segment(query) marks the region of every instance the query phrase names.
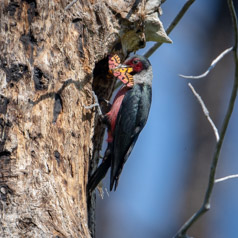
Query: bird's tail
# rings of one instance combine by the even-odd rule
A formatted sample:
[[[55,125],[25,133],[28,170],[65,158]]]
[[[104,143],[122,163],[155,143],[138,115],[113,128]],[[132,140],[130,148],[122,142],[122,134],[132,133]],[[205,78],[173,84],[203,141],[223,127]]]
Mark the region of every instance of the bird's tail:
[[[87,189],[88,193],[91,193],[97,186],[100,182],[105,176],[107,172],[111,165],[111,157],[110,148],[107,148],[104,159],[100,165],[96,170],[91,176],[89,179],[87,186]]]

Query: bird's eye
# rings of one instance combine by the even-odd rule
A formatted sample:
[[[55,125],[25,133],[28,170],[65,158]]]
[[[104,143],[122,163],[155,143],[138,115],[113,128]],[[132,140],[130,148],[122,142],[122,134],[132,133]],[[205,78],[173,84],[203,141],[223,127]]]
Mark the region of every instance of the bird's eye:
[[[133,62],[133,64],[137,64],[139,61],[140,60],[134,59]]]

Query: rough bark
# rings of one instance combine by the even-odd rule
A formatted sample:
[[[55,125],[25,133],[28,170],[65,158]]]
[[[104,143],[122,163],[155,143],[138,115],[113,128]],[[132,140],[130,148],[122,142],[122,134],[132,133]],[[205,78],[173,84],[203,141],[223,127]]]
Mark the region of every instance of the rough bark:
[[[72,5],[68,5],[71,1],[23,0],[3,0],[0,5],[0,115],[0,237],[89,237],[86,186],[89,171],[93,169],[97,163],[104,130],[98,121],[95,110],[86,110],[83,105],[87,105],[93,103],[92,90],[101,98],[110,98],[115,81],[106,77],[108,71],[107,56],[112,52],[116,52],[124,57],[130,52],[138,49],[144,46],[146,40],[153,40],[171,42],[163,30],[161,23],[155,20],[160,1],[153,1],[155,6],[145,6],[145,1],[100,1],[78,0]],[[90,202],[89,206],[92,211],[95,204],[95,197]],[[93,211],[91,218],[93,223]]]

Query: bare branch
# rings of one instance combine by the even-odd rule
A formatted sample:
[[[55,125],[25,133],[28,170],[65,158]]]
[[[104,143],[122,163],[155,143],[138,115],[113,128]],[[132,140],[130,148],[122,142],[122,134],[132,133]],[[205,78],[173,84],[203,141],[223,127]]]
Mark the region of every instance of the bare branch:
[[[181,75],[181,74],[178,76],[188,79],[199,79],[207,76],[210,72],[223,57],[227,54],[233,50],[233,47],[231,47],[227,49],[221,53],[218,57],[213,60],[210,66],[207,71],[200,75],[196,76],[191,76]]]
[[[237,54],[236,50],[237,52],[238,40],[238,28],[237,17],[233,2],[232,0],[228,0],[228,4],[232,20],[233,24],[234,35],[235,39],[233,40],[235,41],[234,48],[235,56],[237,59]]]
[[[215,180],[215,183],[217,183],[232,179],[237,178],[238,178],[238,174],[234,174],[236,175],[231,175],[221,178]]]
[[[201,106],[204,113],[204,114],[209,122],[210,123],[215,135],[216,139],[217,143],[218,142],[220,137],[217,129],[209,114],[209,112],[207,108],[200,95],[196,92],[194,88],[191,84],[190,82],[188,85],[191,89],[194,95],[195,95],[199,102]]]
[[[174,28],[179,22],[182,18],[189,8],[193,3],[196,0],[188,0],[184,5],[178,14],[174,19],[166,31],[167,35],[169,35]],[[148,50],[148,51],[143,55],[148,58],[164,43],[158,42]]]
[[[230,99],[228,107],[223,123],[223,125],[221,130],[220,139],[217,143],[215,152],[214,153],[210,169],[209,180],[206,192],[203,203],[200,209],[188,219],[185,223],[180,229],[175,236],[175,238],[185,238],[188,230],[202,215],[210,209],[210,200],[213,189],[215,182],[215,175],[218,161],[221,149],[226,132],[234,107],[235,101],[237,96],[238,84],[238,59],[237,52],[238,36],[237,19],[236,14],[232,0],[227,0],[232,20],[235,36],[235,41],[233,49],[235,65],[235,73],[234,82]]]

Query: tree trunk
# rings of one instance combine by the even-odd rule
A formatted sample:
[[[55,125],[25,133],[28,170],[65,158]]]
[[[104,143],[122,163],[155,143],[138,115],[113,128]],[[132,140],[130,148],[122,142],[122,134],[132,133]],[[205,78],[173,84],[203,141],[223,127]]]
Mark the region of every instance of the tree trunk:
[[[96,109],[84,109],[84,105],[89,105],[93,103],[92,90],[101,98],[109,99],[112,93],[114,85],[114,80],[107,77],[108,68],[107,57],[111,52],[116,52],[124,59],[129,52],[139,49],[144,46],[146,40],[169,42],[161,23],[156,15],[161,1],[153,1],[152,5],[145,5],[144,1],[103,1],[97,2],[86,0],[71,1],[23,0],[3,0],[0,6],[0,37],[0,173],[0,237],[91,237],[88,225],[88,207],[90,211],[90,225],[93,236],[95,194],[87,206],[86,188],[88,175],[97,165],[104,129],[97,119]]]

